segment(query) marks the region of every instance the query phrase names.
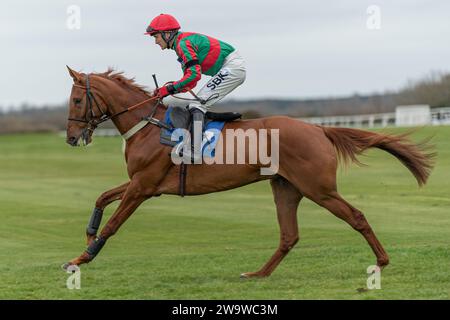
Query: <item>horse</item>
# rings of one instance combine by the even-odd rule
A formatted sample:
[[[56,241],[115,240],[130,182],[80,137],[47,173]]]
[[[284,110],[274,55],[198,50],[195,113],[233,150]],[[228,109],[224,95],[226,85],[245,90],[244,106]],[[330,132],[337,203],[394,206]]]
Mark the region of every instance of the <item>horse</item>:
[[[377,133],[358,129],[320,126],[311,124],[285,116],[274,116],[263,118],[227,122],[223,129],[245,129],[279,129],[279,168],[272,174],[261,174],[262,164],[187,164],[185,195],[200,195],[232,189],[263,180],[270,180],[280,231],[279,245],[275,252],[258,271],[241,273],[241,278],[268,277],[299,240],[297,209],[302,198],[306,197],[346,222],[364,237],[376,257],[376,265],[381,269],[388,265],[389,257],[362,212],[345,200],[337,191],[336,174],[338,164],[359,163],[357,156],[370,148],[377,148],[386,151],[395,157],[412,173],[420,187],[425,184],[433,168],[435,155],[428,139],[418,143],[411,142],[409,133],[397,135]],[[118,131],[126,136],[125,157],[129,181],[103,193],[97,199],[86,233],[88,247],[81,255],[64,264],[62,268],[88,263],[94,259],[108,240],[145,200],[165,194],[179,195],[179,175],[181,166],[174,164],[170,156],[171,147],[163,145],[159,142],[160,125],[167,108],[155,97],[132,79],[125,77],[122,72],[117,72],[111,69],[103,73],[79,73],[66,66],[73,81],[69,104],[66,142],[72,146],[78,146],[80,141],[89,144],[92,140],[92,134],[99,123],[111,119]],[[116,210],[98,234],[103,209],[115,200],[121,200]],[[137,127],[150,112],[152,121],[147,125]]]

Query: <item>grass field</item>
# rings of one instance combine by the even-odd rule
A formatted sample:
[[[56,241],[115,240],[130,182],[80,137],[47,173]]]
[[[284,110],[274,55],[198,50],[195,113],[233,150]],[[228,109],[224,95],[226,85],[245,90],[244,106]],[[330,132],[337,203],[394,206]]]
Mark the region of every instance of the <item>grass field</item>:
[[[436,167],[427,185],[419,190],[413,176],[395,158],[377,149],[361,158],[369,167],[352,166],[339,172],[339,190],[343,197],[363,212],[390,256],[391,264],[382,272],[381,289],[358,293],[357,288],[366,287],[367,267],[375,263],[375,257],[364,239],[343,222],[307,199],[302,200],[299,210],[300,241],[270,278],[240,280],[239,273],[258,270],[270,257],[278,245],[278,227],[270,187],[267,181],[230,191],[198,197],[163,196],[145,202],[108,243],[93,263],[81,266],[81,290],[66,289],[67,274],[60,268],[61,264],[79,255],[85,248],[85,229],[96,199],[102,192],[127,180],[120,138],[96,138],[92,146],[85,148],[70,148],[61,136],[47,134],[0,136],[0,299],[450,299],[450,127],[427,127],[412,136],[416,141],[435,133],[434,142],[439,153]],[[105,212],[104,223],[118,205],[111,205]],[[405,131],[393,128],[391,132]]]

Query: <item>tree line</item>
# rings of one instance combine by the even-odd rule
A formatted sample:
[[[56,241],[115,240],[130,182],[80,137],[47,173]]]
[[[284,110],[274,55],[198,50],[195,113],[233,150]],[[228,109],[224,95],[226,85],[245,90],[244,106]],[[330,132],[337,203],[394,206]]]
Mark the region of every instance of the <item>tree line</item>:
[[[234,111],[241,112],[246,119],[275,115],[286,115],[294,117],[306,117],[339,115],[362,114],[394,112],[397,105],[426,104],[436,108],[450,107],[450,73],[432,72],[421,79],[414,81],[410,81],[401,89],[396,92],[386,92],[378,94],[364,95],[355,94],[349,97],[299,100],[290,100],[274,99],[243,101],[232,100],[218,104],[214,107],[214,111]],[[0,113],[0,134],[27,132],[57,132],[66,129],[68,110],[68,102],[53,106],[44,106],[38,107],[31,105],[24,105],[18,108]],[[105,128],[114,128],[113,124],[109,121],[101,125]]]

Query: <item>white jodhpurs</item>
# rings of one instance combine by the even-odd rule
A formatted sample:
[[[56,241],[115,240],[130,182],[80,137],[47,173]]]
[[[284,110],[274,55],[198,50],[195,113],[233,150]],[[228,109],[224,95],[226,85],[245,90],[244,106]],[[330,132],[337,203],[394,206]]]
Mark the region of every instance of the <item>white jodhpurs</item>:
[[[189,92],[175,94],[174,96],[168,96],[163,99],[163,103],[168,106],[179,106],[184,107],[189,104],[189,109],[198,108],[204,112],[208,111],[211,106],[222,99],[245,81],[246,74],[245,61],[236,50],[235,50],[226,57],[224,64],[220,71],[209,80],[196,94],[202,100],[206,101],[206,103],[202,104],[198,101],[188,101],[175,98],[178,97],[189,99],[195,99]]]

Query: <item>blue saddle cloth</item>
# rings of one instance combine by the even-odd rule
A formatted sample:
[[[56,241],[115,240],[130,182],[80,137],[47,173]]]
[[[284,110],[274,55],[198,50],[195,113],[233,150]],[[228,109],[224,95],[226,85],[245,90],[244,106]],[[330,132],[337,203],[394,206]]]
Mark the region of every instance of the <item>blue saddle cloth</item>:
[[[190,117],[189,112],[185,109],[177,107],[169,107],[165,114],[164,123],[173,128],[171,129],[162,128],[160,134],[160,142],[165,145],[174,146],[183,142],[186,138],[186,134],[190,134],[188,127],[190,123]],[[213,121],[205,118],[204,134],[209,138],[202,147],[203,157],[213,158],[215,155],[215,148],[220,137],[220,135],[225,123],[224,121]]]

